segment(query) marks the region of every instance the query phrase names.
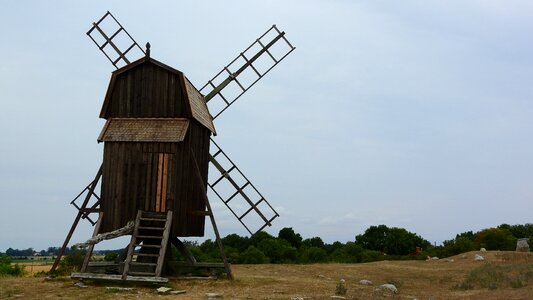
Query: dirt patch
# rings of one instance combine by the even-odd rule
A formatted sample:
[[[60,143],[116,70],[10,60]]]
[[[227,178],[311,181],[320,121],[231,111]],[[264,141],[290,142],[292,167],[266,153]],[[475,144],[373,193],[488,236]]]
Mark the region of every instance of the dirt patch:
[[[492,289],[475,286],[470,289],[455,289],[474,271],[485,265],[504,266],[501,270],[512,270],[529,266],[533,268],[533,253],[525,253],[488,251],[486,252],[472,252],[446,259],[427,261],[385,261],[361,264],[268,265],[233,265],[234,281],[222,280],[172,280],[167,286],[177,290],[186,290],[185,294],[167,297],[186,299],[197,298],[206,299],[206,293],[216,293],[222,295],[224,299],[289,299],[299,297],[306,299],[329,299],[334,294],[340,279],[344,279],[347,290],[345,297],[349,299],[381,299],[385,298],[410,299],[529,299],[533,293],[533,283],[527,283],[519,287],[500,287]],[[66,278],[47,280],[41,277],[33,277],[15,278],[5,277],[0,279],[0,298],[9,298],[19,295],[25,299],[92,299],[96,298],[117,299],[149,298],[155,296],[158,285],[122,285],[111,282],[83,282],[88,287],[79,287],[75,285],[76,281]],[[376,287],[385,283],[393,283],[399,288],[399,294],[386,294],[375,291]],[[358,284],[362,278],[374,282],[373,286]],[[135,288],[130,291],[105,288],[118,286]],[[474,254],[480,254],[485,257],[485,261],[474,261]]]

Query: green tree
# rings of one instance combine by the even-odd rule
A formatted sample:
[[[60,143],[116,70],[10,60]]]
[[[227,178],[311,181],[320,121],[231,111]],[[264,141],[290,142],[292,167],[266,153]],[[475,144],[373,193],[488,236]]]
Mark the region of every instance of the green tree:
[[[298,248],[301,246],[302,242],[302,238],[300,234],[296,233],[295,232],[292,228],[286,227],[279,231],[278,236],[279,239],[283,239],[287,241],[291,244],[292,247]]]
[[[389,229],[386,225],[381,225],[377,226],[371,226],[365,230],[364,234],[355,236],[355,243],[361,246],[366,249],[384,252],[386,251],[387,236]]]
[[[324,248],[325,246],[324,242],[323,241],[320,237],[311,237],[313,238],[306,239],[302,241],[302,246],[307,248],[311,247]]]
[[[514,237],[519,238],[529,238],[533,237],[533,224],[529,223],[525,223],[527,224],[520,224],[514,225],[502,224],[496,228],[504,230],[506,229],[510,231]]]
[[[313,246],[309,248],[305,248],[302,253],[300,257],[300,262],[305,263],[318,263],[327,262],[328,258],[327,253],[323,248]]]
[[[257,246],[261,241],[265,239],[269,239],[274,238],[274,237],[266,232],[262,231],[258,232],[249,238],[249,245],[251,245],[257,247]]]
[[[362,262],[363,258],[363,254],[365,250],[359,245],[358,245],[353,242],[349,242],[343,246],[335,250],[330,256],[330,260],[335,262],[344,263],[358,263]]]
[[[327,251],[328,255],[330,255],[336,251],[338,249],[343,247],[344,245],[344,244],[338,241],[336,241],[331,244],[325,244],[325,250]]]
[[[474,241],[477,248],[485,248],[488,250],[505,250],[510,251],[515,250],[517,238],[507,229],[491,228],[487,228],[477,233]]]
[[[267,263],[269,262],[267,256],[260,250],[253,246],[249,246],[239,257],[240,261],[239,262],[243,264],[260,264]]]
[[[380,251],[392,255],[406,255],[415,251],[417,246],[423,248],[428,248],[431,244],[419,236],[406,230],[406,229],[394,227],[390,228],[384,225],[380,225],[378,226],[372,226],[367,229],[364,234],[356,236],[356,243],[366,249]]]
[[[263,252],[269,259],[270,263],[291,263],[296,262],[298,253],[296,248],[292,247],[290,243],[283,239],[268,238],[261,241],[256,247]]]
[[[457,235],[454,240],[447,240],[443,242],[443,247],[442,247],[440,256],[443,257],[451,256],[470,251],[475,250],[476,246],[472,240],[465,236]]]
[[[203,261],[213,262],[217,262],[221,261],[220,250],[216,241],[210,240],[212,239],[206,239],[198,248],[198,249],[200,253],[196,253],[191,249],[190,249],[193,254],[197,258],[199,258],[195,255],[200,254],[199,257],[201,257]]]
[[[249,244],[249,238],[245,237],[242,237],[236,234],[231,234],[221,239],[224,246],[229,246],[234,248],[241,252],[245,251],[248,248]]]

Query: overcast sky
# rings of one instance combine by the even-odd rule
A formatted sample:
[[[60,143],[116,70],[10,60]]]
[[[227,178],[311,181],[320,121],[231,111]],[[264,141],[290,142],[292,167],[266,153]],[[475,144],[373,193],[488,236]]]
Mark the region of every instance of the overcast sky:
[[[95,142],[104,122],[98,116],[113,68],[84,32],[109,9],[141,45],[151,42],[153,57],[183,72],[199,88],[272,24],[277,24],[297,49],[215,121],[217,141],[281,215],[267,231],[275,235],[282,227],[292,227],[306,238],[320,235],[326,242],[349,241],[372,225],[383,224],[405,228],[437,244],[461,232],[505,224],[521,224],[533,221],[533,117],[533,2],[480,0],[430,1],[279,1],[106,1],[3,1],[0,13],[0,126],[3,136],[0,140],[0,249],[33,247],[37,249],[61,245],[77,211],[68,203],[93,178],[102,159],[102,145]],[[246,233],[242,227],[216,199],[212,198],[221,235]],[[83,222],[72,240],[77,243],[89,238],[93,229]]]

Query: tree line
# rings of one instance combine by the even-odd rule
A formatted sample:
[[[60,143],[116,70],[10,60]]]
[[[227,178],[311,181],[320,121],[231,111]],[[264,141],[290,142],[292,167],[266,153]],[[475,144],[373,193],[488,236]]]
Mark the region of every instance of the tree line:
[[[484,229],[477,232],[468,231],[456,235],[454,239],[444,241],[442,245],[435,246],[420,236],[403,228],[389,227],[385,225],[371,226],[362,234],[356,235],[354,240],[346,243],[336,242],[330,244],[325,242],[319,237],[315,237],[304,239],[290,227],[282,228],[276,237],[266,232],[260,232],[250,237],[243,237],[236,234],[231,234],[221,239],[230,263],[252,264],[269,263],[321,263],[325,262],[354,263],[400,259],[425,259],[429,256],[443,258],[482,248],[489,250],[515,250],[517,238],[529,238],[529,244],[533,246],[533,224],[529,224],[513,225],[503,224],[497,227]],[[185,242],[189,249],[198,261],[213,262],[221,261],[220,252],[216,242],[209,239],[201,243],[197,242]],[[0,254],[15,257],[30,256],[37,252],[30,248],[21,250],[9,248],[6,252]],[[57,255],[59,247],[50,247],[45,251],[40,251],[41,255]],[[179,259],[183,259],[176,249],[172,248],[173,255]],[[70,253],[73,249],[67,249],[66,254]],[[103,252],[114,252],[110,250]]]
[[[326,243],[319,237],[304,239],[291,228],[282,228],[276,237],[265,232],[260,232],[251,237],[243,237],[233,233],[221,239],[228,259],[232,263],[250,264],[269,263],[321,263],[326,262],[349,263],[371,262],[380,260],[423,259],[430,257],[438,257],[443,258],[482,248],[489,250],[500,250],[515,251],[517,238],[529,238],[529,245],[533,240],[533,224],[515,225],[503,224],[497,227],[484,229],[475,233],[471,231],[458,234],[454,239],[444,241],[443,245],[435,246],[420,236],[403,228],[389,227],[385,225],[371,226],[362,234],[355,236],[355,240],[346,243],[336,242],[330,244]],[[219,250],[215,241],[207,240],[202,243],[192,242],[187,243],[188,247],[196,258],[200,261],[214,262],[221,260]],[[173,255],[181,258],[177,250],[173,249]]]

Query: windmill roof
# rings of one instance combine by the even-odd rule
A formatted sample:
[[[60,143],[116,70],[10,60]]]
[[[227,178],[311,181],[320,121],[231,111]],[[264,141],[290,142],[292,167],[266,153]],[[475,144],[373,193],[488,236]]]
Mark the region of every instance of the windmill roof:
[[[114,86],[115,88],[115,81],[118,75],[129,71],[143,64],[148,63],[155,65],[179,76],[182,82],[183,89],[185,92],[185,97],[188,102],[189,116],[193,118],[216,135],[216,131],[214,126],[213,119],[209,111],[203,95],[198,91],[182,72],[156,60],[148,56],[146,56],[112,72],[112,76],[110,82],[104,101],[100,115],[101,118],[106,118],[106,112],[112,97]]]
[[[189,124],[189,120],[185,118],[110,118],[107,121],[98,139],[99,142],[180,142],[184,140]]]

